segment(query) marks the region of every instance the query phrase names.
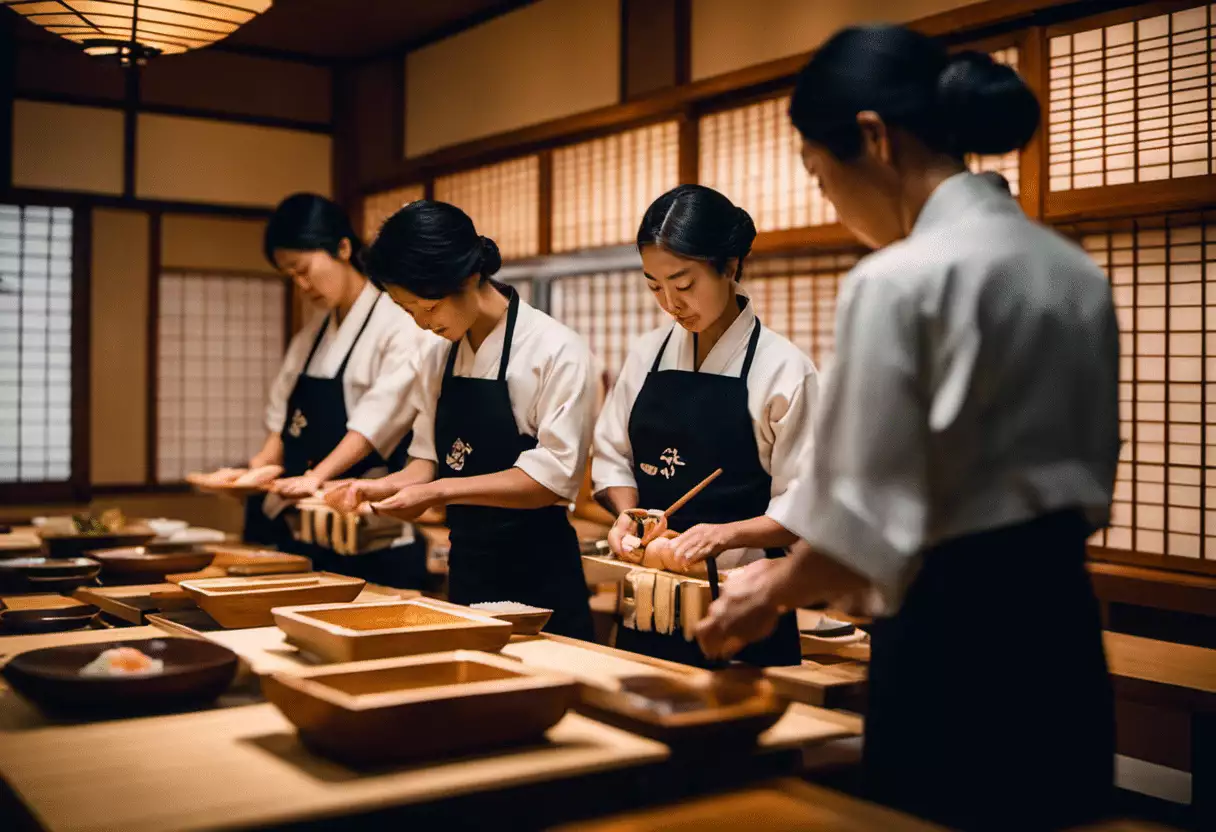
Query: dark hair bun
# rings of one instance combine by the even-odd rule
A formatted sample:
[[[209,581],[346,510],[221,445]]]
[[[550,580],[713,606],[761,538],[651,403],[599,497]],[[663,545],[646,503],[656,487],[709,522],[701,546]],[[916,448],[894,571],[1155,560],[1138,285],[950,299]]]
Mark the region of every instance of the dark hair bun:
[[[728,248],[734,257],[743,258],[749,254],[757,234],[756,226],[750,214],[744,208],[737,208],[737,221],[730,234]]]
[[[1036,97],[1015,70],[1006,65],[998,63],[985,53],[968,51],[954,55],[938,78],[937,95],[941,112],[950,132],[954,149],[960,153],[999,154],[1023,148],[1030,140],[1039,126],[1040,108]]]
[[[503,261],[498,247],[494,240],[485,236],[480,236],[481,254],[478,269],[482,280],[488,280],[501,269]]]

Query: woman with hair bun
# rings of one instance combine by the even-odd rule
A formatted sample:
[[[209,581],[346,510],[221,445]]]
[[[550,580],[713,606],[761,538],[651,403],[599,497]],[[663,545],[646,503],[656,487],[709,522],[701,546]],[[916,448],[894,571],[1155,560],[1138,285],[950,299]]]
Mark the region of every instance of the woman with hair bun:
[[[629,353],[619,378],[607,400],[596,428],[592,483],[600,503],[619,516],[608,541],[619,558],[636,559],[630,536],[635,522],[624,512],[637,508],[664,510],[719,467],[723,473],[669,520],[675,539],[655,541],[645,548],[649,558],[659,548],[666,566],[677,571],[714,555],[724,567],[781,555],[797,538],[777,519],[801,458],[810,453],[817,388],[816,370],[811,360],[788,340],[762,325],[739,284],[756,232],[751,217],[722,194],[704,186],[684,184],[658,198],[646,212],[636,236],[648,287],[671,321],[639,339]],[[642,622],[620,622],[616,643],[619,648],[704,667],[708,661],[681,621],[662,633]],[[788,613],[771,637],[745,651],[739,658],[755,665],[792,665],[801,662],[800,641],[794,613]]]
[[[264,235],[264,255],[271,265],[291,279],[312,305],[322,310],[293,337],[270,392],[266,414],[267,440],[249,464],[252,468],[281,465],[283,476],[264,500],[251,500],[247,506],[245,537],[252,542],[271,544],[312,557],[315,567],[398,587],[417,586],[426,579],[425,552],[403,533],[399,544],[355,555],[340,555],[328,546],[295,540],[285,520],[292,500],[313,496],[327,481],[384,474],[407,445],[415,411],[402,405],[414,379],[414,360],[431,338],[393,305],[363,272],[360,264],[361,242],[342,207],[318,194],[299,193],[284,199],[270,217]]]
[[[1034,830],[1080,826],[1103,813],[1113,787],[1114,722],[1099,611],[1085,563],[1088,537],[1108,523],[1119,451],[1118,328],[1109,280],[1080,247],[1029,219],[999,182],[966,171],[966,154],[997,154],[1023,148],[1039,126],[1040,105],[1016,72],[979,53],[950,54],[936,41],[901,27],[877,26],[843,30],[828,40],[800,73],[789,112],[801,136],[803,161],[854,235],[878,251],[860,261],[843,286],[837,314],[835,364],[823,392],[815,455],[780,520],[804,540],[787,559],[728,583],[698,635],[708,653],[726,656],[770,632],[782,610],[865,592],[875,607],[863,770],[870,797],[954,828]],[[1046,646],[1027,655],[1028,637]]]
[[[576,499],[589,454],[596,381],[589,349],[576,333],[521,300],[515,290],[492,279],[502,262],[494,240],[478,235],[470,218],[457,207],[423,199],[406,206],[386,221],[366,257],[367,270],[422,327],[445,338],[422,353],[413,398],[418,411],[409,463],[402,471],[374,482],[359,481],[329,495],[330,504],[344,510],[362,509],[410,520],[432,507],[446,506],[450,531],[449,596],[455,603],[514,601],[555,610],[545,630],[590,641],[593,630],[578,541],[567,515],[567,505]]]

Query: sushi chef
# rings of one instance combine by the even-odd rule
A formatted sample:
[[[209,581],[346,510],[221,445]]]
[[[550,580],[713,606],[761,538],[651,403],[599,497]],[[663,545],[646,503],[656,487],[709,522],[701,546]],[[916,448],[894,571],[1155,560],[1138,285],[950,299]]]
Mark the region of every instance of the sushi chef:
[[[1118,329],[1109,281],[1079,246],[1028,219],[1005,188],[965,169],[966,153],[998,154],[1024,147],[1040,123],[1040,103],[1013,70],[975,52],[950,56],[936,41],[901,27],[878,26],[843,30],[823,45],[799,75],[789,114],[801,135],[803,160],[854,235],[876,250],[847,277],[838,309],[835,365],[821,399],[815,456],[779,520],[806,541],[785,561],[762,564],[726,587],[698,635],[708,653],[725,656],[770,632],[783,609],[869,590],[880,600],[882,614],[873,625],[864,767],[868,796],[954,828],[1037,830],[1080,825],[1103,813],[1113,780],[1113,709],[1097,603],[1085,566],[1087,538],[1108,523],[1120,443],[1118,431]],[[1030,635],[1047,649],[1025,650]]]
[[[677,560],[691,563],[721,554],[720,566],[732,566],[767,557],[780,557],[797,538],[780,520],[801,458],[811,453],[818,373],[809,357],[784,337],[763,325],[739,285],[756,231],[752,218],[721,193],[700,185],[682,185],[658,198],[647,210],[637,235],[647,288],[671,320],[639,339],[630,351],[619,378],[608,397],[595,431],[593,482],[598,500],[619,518],[608,539],[615,555],[628,559],[634,522],[623,512],[636,508],[664,510],[719,467],[724,472],[669,520],[669,528],[681,534],[665,545]],[[617,647],[679,662],[704,666],[707,657],[679,630],[658,632],[644,622],[617,628]],[[795,613],[789,612],[768,638],[739,654],[741,659],[759,665],[793,665],[802,660]]]
[[[323,310],[293,338],[270,392],[265,418],[268,436],[249,466],[281,464],[285,471],[265,501],[251,502],[247,512],[246,538],[310,556],[315,568],[348,574],[392,586],[412,586],[425,576],[425,550],[412,542],[409,528],[403,527],[397,546],[343,557],[328,546],[294,540],[284,515],[292,500],[313,496],[327,481],[386,473],[388,464],[408,436],[415,414],[408,401],[417,356],[434,340],[363,274],[358,264],[362,245],[344,210],[322,195],[300,193],[286,198],[275,210],[265,229],[264,256],[282,273],[288,276],[313,305]]]
[[[410,520],[432,506],[446,506],[450,532],[449,595],[455,603],[513,601],[554,610],[546,631],[584,639],[594,637],[577,537],[567,517],[567,505],[576,498],[588,458],[597,380],[588,347],[574,332],[521,300],[515,290],[492,280],[502,263],[495,241],[479,235],[465,212],[447,203],[422,200],[407,205],[386,221],[367,256],[368,271],[421,326],[444,339],[428,345],[421,356],[411,408],[419,410],[406,468],[384,479],[357,483],[328,495],[330,504],[348,511],[369,500],[375,512]]]

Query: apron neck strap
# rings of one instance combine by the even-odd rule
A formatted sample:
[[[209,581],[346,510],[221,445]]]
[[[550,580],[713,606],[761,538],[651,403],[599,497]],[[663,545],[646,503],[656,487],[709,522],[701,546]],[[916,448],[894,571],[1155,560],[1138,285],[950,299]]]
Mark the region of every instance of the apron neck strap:
[[[762,326],[757,316],[750,336],[744,362],[741,372],[740,378],[745,381],[748,377],[755,355]],[[651,367],[651,372],[658,372],[659,367],[675,328],[674,324],[672,329],[665,338]],[[693,340],[694,356],[697,348],[697,334],[693,332]]]
[[[343,378],[348,364],[355,348],[367,327],[374,312],[375,308],[384,293],[379,291],[369,310],[337,372],[335,378]]]
[[[324,319],[311,348],[300,371],[300,375],[306,375],[317,350],[328,329],[333,316],[330,312]]]
[[[506,326],[497,380],[505,381],[515,326],[518,315],[520,300],[518,293],[513,287],[507,287],[507,297],[509,301]],[[444,375],[446,379],[453,375],[459,348],[464,338],[451,345]]]
[[[673,323],[672,327],[669,331],[660,348],[655,358],[651,368],[652,373],[658,372],[663,357],[666,349],[674,333],[676,324]]]

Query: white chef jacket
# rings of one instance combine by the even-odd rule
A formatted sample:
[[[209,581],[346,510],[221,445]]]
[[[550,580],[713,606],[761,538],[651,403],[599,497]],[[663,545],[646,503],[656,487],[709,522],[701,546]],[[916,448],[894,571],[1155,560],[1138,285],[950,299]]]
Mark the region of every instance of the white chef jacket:
[[[536,448],[522,452],[514,464],[536,481],[568,501],[576,500],[589,452],[594,417],[596,377],[589,348],[575,332],[521,300],[512,339],[506,377],[508,392],[516,425],[521,433],[538,438]],[[422,356],[411,406],[418,411],[409,456],[438,462],[434,436],[434,420],[451,342],[441,339],[428,345]],[[498,378],[508,315],[503,316],[475,353],[466,337],[461,339],[453,372],[455,376],[487,380]]]
[[[1095,529],[1108,524],[1120,444],[1118,428],[1118,328],[1110,285],[1104,274],[1078,246],[1026,217],[1009,193],[970,173],[960,173],[941,184],[926,203],[909,236],[861,260],[845,281],[837,311],[835,364],[825,386],[816,433],[818,453],[804,461],[809,474],[799,478],[797,498],[787,502],[778,519],[813,545],[872,580],[889,613],[897,609],[926,549],[951,538],[1015,524],[1064,508],[1082,508]]]
[[[350,358],[343,381],[344,400],[347,413],[347,429],[361,434],[384,456],[390,455],[412,427],[416,413],[407,395],[414,379],[418,357],[426,347],[442,339],[419,328],[410,316],[386,295],[377,302],[380,291],[369,281],[339,327],[328,312],[317,315],[293,337],[271,390],[265,416],[266,430],[277,433],[282,429],[286,416],[287,401],[301,372],[324,378],[334,378],[370,311],[371,317]],[[302,367],[323,324],[326,330],[308,368]]]
[[[768,515],[779,521],[791,512],[782,508],[789,498],[791,487],[800,472],[800,460],[813,456],[813,424],[818,394],[818,374],[812,360],[787,339],[768,328],[762,329],[747,381],[748,401],[761,466],[772,478]],[[596,494],[610,487],[636,487],[635,464],[627,430],[632,409],[666,336],[672,334],[658,369],[693,371],[695,360],[693,334],[673,323],[667,323],[641,337],[630,351],[620,375],[606,401],[596,426],[592,477]],[[698,372],[734,376],[740,376],[756,316],[749,301],[709,353]],[[728,566],[764,556],[761,550],[739,551],[727,554],[719,563]],[[646,506],[661,509],[667,506]]]

